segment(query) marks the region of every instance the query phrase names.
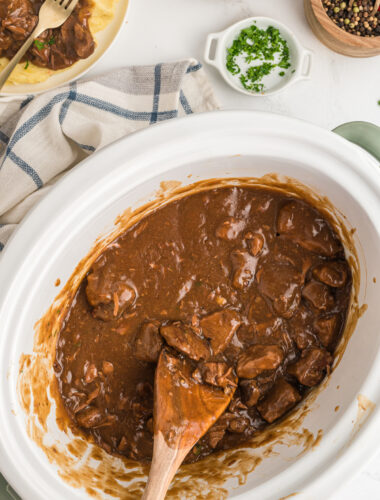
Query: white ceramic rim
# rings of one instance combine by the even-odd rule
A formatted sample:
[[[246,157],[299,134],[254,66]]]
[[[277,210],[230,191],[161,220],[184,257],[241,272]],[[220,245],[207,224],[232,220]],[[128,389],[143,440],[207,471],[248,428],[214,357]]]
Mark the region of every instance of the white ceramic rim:
[[[101,60],[112,46],[116,40],[129,14],[131,0],[118,0],[115,6],[113,18],[107,26],[102,30],[94,34],[97,44],[94,53],[87,58],[77,61],[75,64],[59,73],[54,74],[43,82],[32,84],[9,84],[4,86],[0,93],[0,99],[5,102],[7,98],[11,98],[19,96],[36,95],[67,85],[83,76]]]
[[[347,165],[344,181],[352,187],[357,182],[362,182],[366,187],[363,203],[367,206],[372,220],[376,221],[376,229],[380,234],[380,222],[376,216],[379,212],[380,202],[380,169],[362,150],[338,136],[311,124],[282,116],[250,111],[218,111],[189,117],[160,124],[122,139],[93,155],[62,179],[30,213],[10,239],[0,259],[0,282],[8,285],[0,290],[0,323],[6,332],[12,313],[12,295],[17,289],[17,282],[22,280],[28,253],[30,258],[50,231],[54,232],[60,230],[56,223],[65,221],[65,228],[76,220],[78,207],[72,211],[73,200],[96,197],[96,190],[108,183],[116,186],[127,171],[132,180],[132,188],[156,173],[141,170],[141,161],[145,159],[149,165],[155,152],[162,148],[164,138],[176,147],[177,143],[185,140],[193,144],[193,137],[214,134],[226,127],[238,133],[241,127],[248,129],[252,135],[270,135],[293,138],[297,137],[305,143],[333,152],[335,158],[343,158]],[[23,438],[18,430],[17,422],[8,420],[6,411],[8,402],[14,399],[14,389],[9,380],[6,371],[12,351],[12,336],[0,335],[0,366],[5,367],[0,372],[0,391],[2,404],[0,408],[0,468],[7,480],[24,499],[44,499],[51,500],[56,492],[50,490],[45,480],[45,470],[34,471],[24,457]],[[302,474],[306,464],[315,459],[315,455],[306,456],[301,463],[297,462],[271,480],[273,486],[280,484],[291,471],[303,493],[310,493],[318,486],[334,483],[339,485],[348,477],[358,472],[378,450],[378,437],[380,429],[380,410],[378,404],[359,432],[337,459],[334,456],[333,469],[329,471],[331,460],[320,465],[319,475],[312,479]],[[376,403],[380,403],[380,391],[377,375],[380,371],[380,353],[379,353],[363,385],[371,387],[370,396]],[[318,451],[323,457],[330,445],[327,440],[319,444]],[[247,500],[249,494],[241,493],[234,498]],[[112,165],[109,161],[111,153],[117,161]],[[55,499],[68,500],[57,493]],[[260,499],[261,486],[255,492]],[[129,150],[128,158],[124,155],[126,146]],[[334,430],[342,423],[343,415]],[[116,164],[123,157],[123,165]]]
[[[204,54],[204,60],[209,64],[217,68],[225,81],[234,89],[246,95],[253,97],[264,97],[278,93],[298,81],[310,79],[312,60],[312,52],[302,46],[293,32],[286,26],[282,23],[272,18],[261,16],[257,16],[244,19],[230,26],[221,32],[209,34],[206,40],[206,44]],[[280,30],[280,32],[285,33],[289,39],[291,39],[298,53],[298,63],[295,68],[295,71],[279,88],[266,90],[260,93],[251,92],[245,89],[229,77],[225,62],[225,57],[226,43],[227,39],[232,33],[239,34],[241,30],[248,27],[254,22],[261,22],[259,21],[267,22]],[[211,45],[215,40],[216,44],[214,58],[211,59],[210,54]]]

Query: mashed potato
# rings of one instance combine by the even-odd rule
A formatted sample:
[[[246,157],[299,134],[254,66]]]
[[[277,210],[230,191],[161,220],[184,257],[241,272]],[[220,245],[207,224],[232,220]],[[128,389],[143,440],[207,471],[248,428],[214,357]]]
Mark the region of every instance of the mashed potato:
[[[37,66],[32,63],[29,63],[26,68],[26,63],[24,62],[18,64],[7,81],[7,84],[30,84],[39,83],[44,81],[54,74],[64,71],[69,68],[58,70],[54,70]],[[93,4],[91,8],[91,16],[89,19],[89,24],[91,32],[93,35],[107,27],[114,15],[115,6],[118,0],[93,0]],[[0,57],[0,71],[8,64],[9,60],[4,57]],[[96,40],[96,36],[94,36],[95,42]]]

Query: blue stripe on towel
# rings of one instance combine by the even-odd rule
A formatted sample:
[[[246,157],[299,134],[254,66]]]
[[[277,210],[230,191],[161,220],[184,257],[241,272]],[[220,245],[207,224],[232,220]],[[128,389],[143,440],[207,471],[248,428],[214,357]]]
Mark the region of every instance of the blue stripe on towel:
[[[21,102],[20,107],[19,109],[21,110],[22,109],[31,102],[34,98],[34,96],[28,96],[26,99]]]
[[[188,73],[197,71],[202,68],[202,64],[200,63],[196,64],[198,65],[191,66],[187,69],[186,73]]]
[[[27,174],[32,178],[38,188],[40,188],[44,185],[41,179],[35,170],[23,160],[19,157],[12,151],[9,151],[8,156],[11,161],[12,161],[18,166]]]
[[[161,64],[157,64],[154,70],[155,82],[154,86],[153,107],[150,122],[151,124],[157,122],[158,115],[159,99],[161,87]]]
[[[22,126],[17,129],[9,143],[6,154],[3,160],[3,164],[9,154],[16,143],[20,140],[37,125],[45,118],[48,116],[54,106],[68,97],[69,92],[64,92],[55,96],[43,107],[36,113],[25,122]]]
[[[183,92],[181,88],[180,93],[180,101],[183,108],[187,115],[188,114],[192,114],[193,112],[190,105]]]
[[[82,144],[76,141],[74,141],[81,149],[93,152],[97,149],[94,146]]]
[[[66,100],[63,102],[59,115],[59,122],[61,126],[67,114],[67,112],[71,103],[75,100],[76,100],[76,92],[77,94],[76,87],[76,83],[74,82],[70,84],[70,90]]]
[[[106,101],[92,97],[79,93],[77,93],[75,101],[82,103],[101,110],[106,111],[121,117],[132,120],[137,121],[146,121],[150,120],[152,113],[150,112],[134,112],[110,103]],[[157,114],[159,118],[163,119],[167,119],[175,117],[177,113],[177,110],[169,110],[171,111],[158,112]]]
[[[4,244],[0,242],[0,252],[3,250],[4,246]]]

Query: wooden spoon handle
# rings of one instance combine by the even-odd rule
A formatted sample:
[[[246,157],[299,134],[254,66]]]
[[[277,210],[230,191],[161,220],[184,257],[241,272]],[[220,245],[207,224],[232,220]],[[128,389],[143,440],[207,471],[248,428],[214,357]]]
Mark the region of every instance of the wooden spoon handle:
[[[154,450],[152,463],[147,484],[142,497],[142,500],[163,500],[174,476],[188,452],[190,448],[183,449],[171,448],[167,445],[161,433],[160,433],[154,437]]]

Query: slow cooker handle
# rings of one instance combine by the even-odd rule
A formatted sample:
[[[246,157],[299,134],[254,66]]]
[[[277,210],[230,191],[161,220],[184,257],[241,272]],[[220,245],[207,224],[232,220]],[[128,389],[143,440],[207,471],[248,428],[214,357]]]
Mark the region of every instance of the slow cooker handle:
[[[358,121],[353,122],[348,122],[337,127],[332,131],[334,132],[364,149],[373,156],[380,162],[380,127],[368,122]]]

